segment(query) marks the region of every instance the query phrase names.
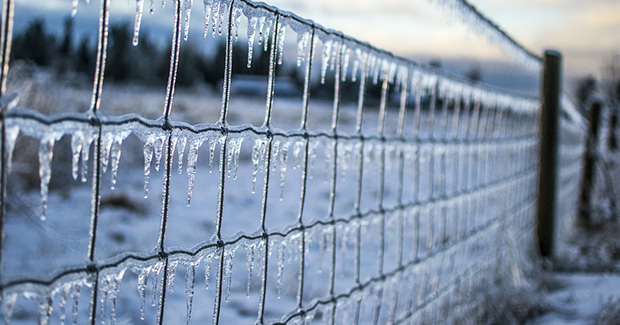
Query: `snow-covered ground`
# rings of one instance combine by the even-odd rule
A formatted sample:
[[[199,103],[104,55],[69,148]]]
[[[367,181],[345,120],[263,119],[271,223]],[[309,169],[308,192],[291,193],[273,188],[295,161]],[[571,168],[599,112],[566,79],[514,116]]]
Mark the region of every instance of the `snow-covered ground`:
[[[552,311],[528,323],[545,325],[560,324],[617,324],[620,316],[620,274],[598,273],[556,273],[552,278],[555,283],[556,288],[548,294],[546,299]]]

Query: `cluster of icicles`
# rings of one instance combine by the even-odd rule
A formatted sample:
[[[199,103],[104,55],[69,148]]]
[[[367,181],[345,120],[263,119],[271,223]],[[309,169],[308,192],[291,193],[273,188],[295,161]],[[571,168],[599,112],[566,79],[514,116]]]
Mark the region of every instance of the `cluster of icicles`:
[[[214,282],[216,287],[214,292],[215,306],[222,302],[218,299],[228,302],[231,294],[234,260],[240,247],[245,251],[247,281],[245,291],[248,299],[257,290],[264,295],[265,239],[248,240],[244,239],[221,247],[211,247],[197,250],[193,255],[182,253],[169,255],[167,263],[160,259],[141,261],[130,259],[117,266],[100,271],[96,307],[98,317],[103,325],[108,319],[111,325],[116,324],[117,300],[126,271],[131,271],[136,279],[136,287],[140,302],[140,318],[145,320],[147,304],[160,309],[163,302],[162,295],[163,291],[174,292],[177,269],[181,266],[184,272],[186,303],[186,322],[190,323],[199,268],[202,264],[202,273],[204,289],[208,291]],[[287,263],[295,262],[299,263],[302,252],[305,252],[306,269],[311,265],[317,268],[318,272],[336,272],[329,264],[330,253],[334,249],[343,257],[350,256],[358,230],[367,241],[377,238],[380,224],[383,218],[380,213],[373,217],[334,225],[318,225],[305,231],[303,237],[301,229],[285,237],[270,236],[267,258],[271,260],[276,257],[276,266],[275,290],[279,300],[282,295],[284,274]],[[0,305],[0,311],[5,322],[10,322],[15,304],[18,298],[38,301],[38,324],[48,324],[52,314],[56,308],[62,324],[69,323],[76,324],[84,322],[84,310],[79,306],[82,294],[90,294],[94,286],[95,277],[91,274],[79,273],[63,277],[55,282],[53,286],[30,286],[13,288],[4,292]],[[398,225],[398,212],[388,216],[387,228],[396,233]],[[346,268],[353,268],[342,259],[342,265],[339,269],[344,277]],[[311,250],[319,254],[318,260],[313,260],[308,257]],[[297,281],[301,281],[302,274],[297,272]],[[338,237],[335,243],[333,236],[337,231]],[[161,277],[166,273],[166,281]],[[301,299],[297,291],[297,300]],[[216,276],[215,282],[210,278]],[[222,297],[217,296],[221,290]],[[219,270],[221,264],[223,269]]]

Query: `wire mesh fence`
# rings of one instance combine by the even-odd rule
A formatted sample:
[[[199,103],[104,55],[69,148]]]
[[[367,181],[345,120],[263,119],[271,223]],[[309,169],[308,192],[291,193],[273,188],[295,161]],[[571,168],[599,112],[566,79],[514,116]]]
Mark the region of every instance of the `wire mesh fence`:
[[[212,1],[205,4],[205,32],[223,35],[225,51],[221,100],[217,105],[217,122],[191,119],[176,121],[171,117],[180,107],[176,84],[191,12],[191,1],[175,1],[169,74],[161,118],[154,120],[137,115],[116,116],[100,110],[108,98],[103,87],[111,1],[101,1],[97,58],[91,101],[87,112],[42,114],[20,104],[20,98],[10,94],[12,76],[8,72],[13,0],[3,2],[2,145],[2,251],[0,283],[3,317],[14,322],[117,322],[131,323],[143,320],[160,323],[213,322],[301,323],[311,321],[334,323],[433,323],[464,319],[483,303],[476,294],[496,284],[497,278],[508,278],[516,288],[528,285],[523,276],[533,266],[528,256],[534,242],[538,136],[538,100],[475,84],[396,56],[267,5],[244,1]],[[268,74],[261,85],[266,89],[264,100],[237,98],[233,51],[242,27],[247,27],[247,67],[253,64],[253,51],[267,53]],[[13,186],[19,176],[18,156],[25,150],[24,140],[36,144],[38,194],[30,193],[23,200],[40,199],[40,208],[24,210]],[[571,180],[580,168],[578,160],[562,159],[559,205],[569,211],[578,191]],[[583,154],[582,130],[568,118],[563,121],[561,156],[570,158]],[[303,81],[299,98],[285,98],[282,63],[294,59]],[[51,192],[54,170],[60,164],[77,190]],[[132,193],[144,190],[146,208],[131,200]],[[324,90],[332,99],[319,98],[315,89]],[[48,237],[66,241],[58,249]],[[140,167],[125,161],[136,158],[144,160]],[[296,34],[297,42],[285,42],[285,35]],[[143,4],[138,0],[137,33]],[[236,123],[239,116],[258,122]]]

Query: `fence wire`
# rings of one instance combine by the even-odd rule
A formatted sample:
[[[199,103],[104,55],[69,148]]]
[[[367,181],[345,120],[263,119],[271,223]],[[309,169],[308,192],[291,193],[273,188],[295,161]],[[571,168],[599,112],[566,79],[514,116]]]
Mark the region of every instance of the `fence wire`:
[[[332,323],[430,323],[453,322],[467,318],[484,303],[479,293],[496,284],[498,278],[509,278],[516,288],[528,285],[523,275],[531,266],[526,254],[533,244],[538,138],[538,100],[512,94],[461,79],[396,56],[268,5],[242,0],[208,2],[206,24],[224,31],[226,54],[219,121],[213,125],[171,121],[185,15],[189,15],[188,2],[175,1],[170,67],[162,118],[152,121],[137,115],[111,116],[100,112],[108,40],[109,0],[101,1],[97,61],[90,108],[86,113],[43,115],[20,105],[18,96],[8,95],[2,86],[2,226],[11,220],[6,191],[17,138],[32,138],[40,144],[38,153],[42,216],[38,223],[54,222],[46,213],[54,147],[64,137],[70,138],[72,177],[91,182],[90,214],[74,211],[82,219],[89,218],[88,236],[82,260],[47,268],[42,276],[7,274],[20,252],[7,253],[3,239],[0,281],[2,313],[7,322],[13,315],[36,314],[41,323],[72,318],[75,323],[115,322],[117,317],[130,322],[145,318],[160,323],[212,319],[214,324],[234,322],[240,314],[259,323],[301,323],[309,321]],[[101,228],[107,221],[102,216],[102,177],[109,173],[113,186],[118,180],[121,148],[133,138],[139,139],[144,158],[145,192],[153,169],[162,169],[161,214],[156,230],[158,234],[154,251],[129,249],[109,255],[99,254],[102,243]],[[233,47],[242,19],[258,30],[270,59],[263,125],[230,125],[228,113],[239,108],[231,104]],[[171,214],[176,195],[172,168],[177,153],[179,167],[186,163],[191,198],[199,149],[208,147],[209,164],[216,169],[217,180],[200,186],[216,198],[215,211],[204,212],[214,223],[213,233],[205,231],[202,240],[180,247],[170,245],[172,224],[187,224],[190,216]],[[284,37],[287,27],[298,33],[298,64],[305,77],[298,126],[283,128],[273,126],[276,70],[284,56]],[[321,79],[334,78],[330,118],[316,129],[309,127],[312,111],[312,76],[318,74]],[[244,186],[234,186],[237,170],[244,163],[261,198],[259,212],[239,209],[240,202],[229,202],[228,195]],[[287,163],[298,170],[295,193],[299,194],[294,217],[272,207],[279,177],[282,197]],[[2,49],[2,81],[7,79],[13,0],[3,1]],[[561,150],[562,155],[579,155],[581,146],[578,131]],[[234,230],[224,231],[226,219],[259,220],[257,227],[249,230],[241,223],[232,223]],[[356,98],[342,98],[342,84],[356,82],[360,90]],[[207,290],[195,289],[197,270],[202,264]],[[568,202],[573,194],[573,182],[566,181],[559,199]],[[368,102],[367,93],[375,85],[381,88],[379,103]],[[246,274],[232,267],[240,261],[239,247],[245,251]],[[579,165],[562,166],[563,181],[578,171]],[[319,171],[326,173],[326,185],[315,184],[310,175]],[[178,278],[185,278],[182,299],[173,293]],[[238,293],[246,280],[249,299],[239,303]],[[186,302],[187,314],[179,319],[179,299]],[[307,217],[316,207],[326,207],[320,216]],[[310,194],[316,185],[325,189],[319,197]],[[147,290],[153,295],[152,308],[145,303]],[[253,39],[257,31],[248,26],[248,39]],[[354,101],[353,109],[342,103],[345,99]],[[184,232],[201,232],[188,225]],[[339,208],[348,196],[348,209]],[[232,208],[240,217],[224,213]],[[7,238],[17,235],[5,232]]]

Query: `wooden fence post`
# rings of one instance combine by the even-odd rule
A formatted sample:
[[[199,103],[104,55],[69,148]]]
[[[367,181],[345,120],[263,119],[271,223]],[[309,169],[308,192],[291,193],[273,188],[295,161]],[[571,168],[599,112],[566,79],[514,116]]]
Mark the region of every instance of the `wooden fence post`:
[[[540,135],[538,193],[536,210],[537,216],[537,234],[540,252],[543,257],[549,257],[553,256],[554,236],[554,229],[556,206],[557,161],[559,118],[560,114],[561,70],[562,58],[559,52],[551,50],[546,50],[543,59],[541,91],[542,103],[540,114]]]
[[[577,224],[580,227],[587,228],[591,226],[591,196],[594,182],[595,172],[595,166],[597,158],[598,136],[599,129],[601,118],[601,102],[596,100],[591,102],[589,113],[589,130],[586,142],[586,147],[584,161],[584,168],[582,178],[579,206],[579,214]]]
[[[615,151],[618,147],[616,136],[616,130],[618,123],[618,118],[616,109],[613,107],[611,107],[611,113],[609,129],[609,135],[608,142],[609,150],[611,151]]]

